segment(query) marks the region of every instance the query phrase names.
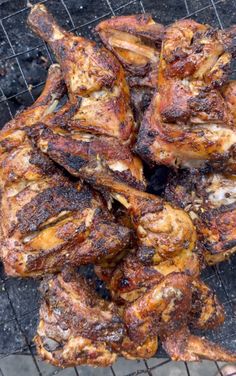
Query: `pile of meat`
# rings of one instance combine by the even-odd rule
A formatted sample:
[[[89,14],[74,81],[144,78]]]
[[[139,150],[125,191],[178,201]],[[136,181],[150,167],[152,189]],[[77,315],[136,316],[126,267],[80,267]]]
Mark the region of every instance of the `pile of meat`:
[[[120,356],[130,359],[150,358],[158,351],[158,340],[173,360],[195,361],[203,358],[225,361],[236,361],[236,354],[204,338],[191,334],[191,328],[214,329],[224,322],[224,310],[214,293],[199,277],[203,268],[226,259],[236,251],[236,82],[227,82],[230,63],[236,52],[236,26],[224,31],[189,20],[181,20],[167,27],[155,23],[149,15],[122,16],[103,21],[95,28],[105,47],[63,30],[48,12],[44,5],[38,4],[32,7],[27,23],[52,49],[59,64],[50,67],[45,88],[33,106],[20,113],[2,129],[0,134],[1,240],[1,258],[8,276],[42,277],[40,321],[35,338],[38,354],[52,364],[63,367],[82,364],[97,366],[109,366]],[[146,193],[142,160],[151,165],[165,165],[172,168],[164,198]],[[93,264],[95,272],[110,290],[110,300],[102,299],[87,280],[78,273],[77,266]],[[67,98],[63,105],[59,105],[62,98]]]

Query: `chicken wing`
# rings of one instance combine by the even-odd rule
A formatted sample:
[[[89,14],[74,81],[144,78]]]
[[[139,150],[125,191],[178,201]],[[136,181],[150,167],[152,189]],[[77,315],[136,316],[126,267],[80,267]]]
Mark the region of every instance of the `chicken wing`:
[[[139,158],[133,155],[129,146],[134,137],[134,123],[132,113],[129,105],[130,97],[123,69],[116,58],[105,48],[100,48],[93,42],[76,36],[61,29],[42,4],[37,4],[32,8],[27,22],[35,32],[49,43],[59,61],[69,93],[70,101],[58,115],[57,119],[50,117],[46,120],[44,126],[51,129],[40,133],[38,146],[54,160],[76,176],[82,176],[86,172],[90,177],[94,169],[100,170],[101,174],[110,174],[118,179],[143,189],[145,185],[142,167],[142,163]]]
[[[235,51],[233,38],[236,34],[236,27],[223,31],[218,31],[208,26],[199,24],[192,20],[180,20],[167,28],[163,42],[159,68],[158,83],[158,93],[154,95],[151,103],[145,115],[139,132],[136,150],[143,159],[150,163],[157,163],[176,167],[201,168],[210,165],[219,169],[228,168],[231,172],[236,171],[235,156],[235,145],[236,139],[235,122],[227,102],[219,89],[225,83],[230,62]]]
[[[35,339],[37,351],[41,358],[57,366],[63,367],[84,364],[95,366],[105,367],[112,364],[117,359],[117,353],[116,349],[120,346],[125,334],[125,328],[118,311],[115,305],[98,297],[88,285],[84,279],[74,272],[68,271],[67,272],[45,278],[41,285],[41,292],[43,296],[43,303],[40,309],[40,321]]]
[[[177,330],[169,333],[163,337],[163,341],[162,343],[164,348],[170,356],[172,360],[179,361],[198,361],[201,359],[208,359],[216,361],[218,360],[222,361],[231,362],[235,362],[236,358],[235,354],[208,340],[203,337],[200,337],[192,335],[187,327],[183,326]]]
[[[113,52],[122,64],[126,72],[127,81],[131,91],[131,103],[134,110],[135,121],[140,124],[144,111],[149,104],[154,93],[157,88],[157,83],[159,59],[161,43],[164,33],[164,28],[162,25],[155,23],[150,14],[138,14],[140,15],[122,16],[114,17],[99,23],[95,30],[98,32],[101,39],[105,46]]]
[[[57,366],[65,367],[82,364],[85,365],[104,367],[110,365],[116,360],[118,355],[122,355],[129,359],[146,358],[153,356],[157,348],[157,337],[153,338],[148,337],[144,344],[140,345],[133,342],[128,336],[126,327],[124,323],[122,309],[117,307],[113,302],[106,301],[100,298],[86,280],[81,277],[74,270],[66,269],[62,273],[45,278],[42,283],[40,289],[43,296],[43,303],[40,310],[40,321],[35,339],[38,354],[45,360]]]
[[[221,324],[224,318],[222,308],[216,300],[212,301],[212,294],[209,289],[200,281],[193,286],[192,278],[183,273],[172,273],[166,277],[159,283],[155,285],[137,299],[125,306],[123,317],[128,331],[129,338],[137,344],[141,345],[146,342],[147,338],[152,337],[159,336],[165,349],[172,360],[196,361],[205,358],[213,360],[235,361],[236,354],[229,351],[220,346],[201,337],[193,336],[188,329],[188,320],[192,314],[192,310],[197,308],[197,299],[193,308],[194,299],[193,296],[196,288],[203,293],[200,302],[199,311],[199,318],[197,324],[201,323],[201,328],[211,328]],[[216,302],[218,307],[213,307]]]
[[[217,298],[215,293],[201,280],[196,278],[196,279],[192,280],[192,305],[191,310],[189,315],[192,326],[203,330],[208,329],[213,329],[218,326],[223,324],[225,317],[224,308],[219,302]]]
[[[184,171],[176,175],[171,176],[165,192],[166,199],[174,203],[188,212],[195,224],[198,233],[199,245],[202,249],[206,264],[214,264],[223,261],[236,251],[236,177],[233,175],[224,175],[220,173],[209,173],[204,175],[199,173],[191,173]]]
[[[132,222],[137,235],[138,243],[138,252],[137,256],[139,260],[145,264],[158,264],[162,261],[170,259],[175,256],[179,256],[181,252],[192,259],[191,264],[189,259],[187,263],[191,265],[196,264],[193,261],[197,255],[194,251],[196,243],[196,231],[190,218],[184,211],[170,204],[157,196],[140,191],[121,183],[114,182],[108,177],[101,178],[96,176],[91,182],[99,188],[99,186],[109,192],[112,197],[118,201],[127,209],[131,216]]]
[[[191,279],[184,274],[178,273],[172,273],[151,289],[126,307],[124,313],[124,321],[126,324],[130,338],[138,344],[145,342],[147,335],[157,336],[163,329],[162,326],[169,327],[178,328],[181,323],[186,320],[186,318],[191,308]]]

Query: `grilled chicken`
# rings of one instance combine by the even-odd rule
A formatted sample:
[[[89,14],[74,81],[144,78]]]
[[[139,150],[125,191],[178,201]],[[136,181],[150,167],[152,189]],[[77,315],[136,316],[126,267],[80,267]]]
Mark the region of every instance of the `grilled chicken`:
[[[165,193],[166,199],[174,203],[188,212],[195,224],[198,234],[199,244],[203,252],[206,264],[214,264],[223,261],[236,251],[236,176],[232,175],[224,175],[220,173],[209,173],[204,175],[199,173],[191,173],[184,171],[176,175],[172,175],[169,180]]]
[[[174,273],[152,289],[144,296],[133,303],[124,307],[117,307],[114,303],[101,299],[87,282],[73,270],[65,269],[62,273],[44,278],[40,289],[43,296],[43,301],[40,311],[40,321],[35,339],[38,354],[45,360],[57,366],[65,367],[83,364],[102,367],[110,365],[115,361],[118,355],[122,355],[129,359],[138,358],[148,358],[155,354],[158,345],[157,336],[168,329],[172,334],[179,322],[182,328],[185,319],[185,315],[191,308],[191,293],[189,277],[179,273]],[[200,349],[204,343],[211,347],[210,357],[216,358],[219,352],[223,359],[234,360],[233,355],[214,344],[200,338],[191,336],[197,341]],[[170,352],[174,358],[173,348],[169,345]],[[179,333],[180,338],[179,343],[183,339]],[[182,349],[175,349],[180,353]]]
[[[161,339],[163,346],[172,360],[196,361],[204,358],[215,360],[235,361],[236,354],[229,351],[220,346],[201,337],[193,336],[188,329],[188,323],[194,320],[195,326],[204,329],[214,328],[223,323],[224,319],[223,309],[210,289],[202,281],[192,281],[192,278],[183,273],[171,273],[160,282],[152,287],[145,293],[141,295],[135,300],[125,306],[123,317],[128,331],[129,338],[137,344],[142,345],[149,337],[154,338],[156,334]]]
[[[192,305],[191,310],[189,315],[191,324],[192,326],[203,330],[208,329],[213,329],[218,326],[223,324],[225,317],[224,308],[219,302],[217,298],[215,293],[202,281],[197,278],[192,281]]]
[[[33,120],[37,121],[55,107],[54,99],[58,89],[55,84],[56,93],[52,92],[48,81],[42,96],[34,107],[36,114],[32,108],[28,109],[20,114],[0,132],[0,152],[1,226],[2,237],[1,242],[1,254],[7,274],[15,276],[35,276],[58,270],[67,263],[76,265],[99,261],[103,258],[108,258],[121,251],[129,245],[130,235],[130,230],[116,223],[101,197],[87,186],[79,183],[73,183],[57,168],[51,160],[36,149],[22,128],[28,126],[33,127]],[[54,76],[54,69],[50,69],[49,82]]]
[[[137,251],[133,250],[128,254],[115,266],[104,266],[104,263],[95,267],[95,271],[99,278],[105,281],[111,293],[113,299],[119,302],[123,303],[127,301],[132,302],[144,293],[148,291],[150,287],[154,286],[158,283],[165,277],[172,273],[177,273],[182,272],[193,278],[198,277],[199,273],[199,261],[194,253],[193,254],[192,258],[181,254],[178,256],[168,259],[156,264],[150,262],[146,264],[138,259]]]
[[[124,313],[124,320],[128,328],[130,338],[137,343],[143,343],[146,339],[148,335],[156,336],[164,330],[177,328],[184,322],[191,308],[191,279],[184,274],[178,273],[172,273],[151,289],[126,307]]]
[[[76,177],[80,177],[91,180],[95,176],[108,176],[115,181],[120,181],[139,189],[143,190],[146,184],[144,179],[142,161],[131,153],[130,148],[126,145],[120,144],[119,140],[110,138],[105,136],[99,136],[91,134],[77,133],[66,134],[61,128],[53,128],[42,123],[30,130],[30,135],[34,140],[40,150],[65,169],[71,174]]]
[[[109,192],[111,196],[122,204],[130,213],[134,229],[135,229],[138,241],[138,252],[137,256],[140,261],[146,264],[158,264],[161,262],[181,255],[188,260],[187,265],[192,259],[191,264],[193,264],[195,244],[196,244],[196,231],[189,216],[185,212],[163,200],[160,197],[137,190],[120,183],[115,183],[109,178],[102,178],[98,177],[93,180],[93,183]]]
[[[45,278],[41,285],[41,292],[43,296],[43,301],[40,311],[40,321],[35,339],[38,354],[45,360],[57,366],[63,367],[84,364],[95,366],[105,367],[112,364],[117,358],[117,350],[120,346],[125,334],[125,329],[117,308],[114,303],[110,303],[98,297],[82,277],[71,271],[67,271],[63,273]]]
[[[41,292],[43,296],[43,302],[40,311],[40,321],[35,339],[38,354],[45,360],[57,366],[65,367],[82,364],[85,365],[105,367],[112,364],[116,359],[118,355],[122,355],[129,359],[144,358],[148,358],[154,355],[157,348],[157,337],[153,338],[149,338],[140,346],[132,341],[128,336],[127,331],[123,318],[122,309],[118,308],[114,303],[106,301],[100,298],[86,281],[73,270],[66,269],[60,274],[49,276],[42,281],[41,288]]]
[[[208,359],[216,361],[218,360],[222,361],[231,362],[235,362],[236,358],[235,354],[208,340],[203,337],[199,337],[191,334],[189,330],[186,326],[182,327],[172,332],[167,332],[163,337],[163,346],[166,351],[170,356],[172,360],[179,361],[198,361],[201,359]]]
[[[148,106],[154,93],[157,88],[157,83],[159,59],[161,46],[161,42],[164,32],[164,28],[162,25],[155,23],[150,14],[138,14],[140,15],[122,16],[114,17],[110,19],[102,21],[95,29],[105,46],[115,54],[125,69],[127,80],[131,93],[131,102],[134,112],[136,123],[140,124],[145,110]]]
[[[50,118],[46,120],[44,126],[52,131],[40,131],[38,146],[52,158],[77,176],[91,175],[94,169],[100,169],[103,175],[110,174],[118,179],[143,189],[145,185],[141,160],[132,154],[129,144],[132,144],[134,137],[134,123],[132,114],[129,104],[130,98],[129,89],[125,79],[124,70],[116,58],[106,48],[100,48],[93,42],[63,30],[58,26],[43,4],[37,4],[32,9],[28,19],[29,26],[49,44],[59,61],[68,90],[70,102],[66,106],[58,115],[57,119]]]
[[[99,33],[100,38],[106,47],[113,52],[122,64],[127,73],[129,86],[148,86],[156,89],[157,83],[157,72],[162,39],[164,32],[164,28],[162,25],[155,23],[150,14],[140,14],[136,15],[114,17],[99,23],[95,30]]]
[[[225,97],[220,88],[225,83],[229,69],[230,62],[235,51],[233,40],[236,34],[236,26],[226,31],[218,31],[208,26],[199,24],[192,20],[182,20],[175,23],[166,29],[160,60],[158,79],[158,93],[154,95],[151,103],[145,115],[139,132],[136,150],[143,159],[150,163],[155,163],[178,167],[201,168],[210,165],[218,169],[227,169],[232,172],[236,172],[235,153],[236,134],[235,129],[235,120],[228,102],[236,101]]]

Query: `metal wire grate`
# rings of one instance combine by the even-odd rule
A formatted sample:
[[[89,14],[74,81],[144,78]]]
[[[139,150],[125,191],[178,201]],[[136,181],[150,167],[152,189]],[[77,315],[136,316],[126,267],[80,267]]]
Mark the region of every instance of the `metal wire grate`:
[[[233,23],[233,15],[236,19],[236,4],[234,0],[179,0],[175,2],[171,0],[160,1],[152,0],[133,0],[128,2],[124,0],[46,0],[42,1],[34,0],[5,0],[0,3],[0,52],[3,56],[0,60],[0,108],[1,114],[0,127],[13,117],[17,111],[29,105],[37,98],[45,82],[47,68],[55,59],[49,47],[32,34],[30,30],[26,29],[26,20],[30,5],[37,3],[45,3],[55,14],[60,23],[69,30],[90,38],[94,37],[91,31],[100,20],[116,15],[149,12],[160,22],[166,24],[180,18],[193,18],[201,22],[211,24],[216,27],[224,28]],[[38,319],[39,296],[37,290],[38,282],[27,279],[14,279],[5,277],[0,264],[0,354],[0,358],[12,354],[26,354],[31,355],[39,375],[43,375],[35,358],[35,348],[32,340]],[[210,267],[203,274],[203,278],[216,292],[226,309],[227,317],[225,324],[218,330],[213,333],[205,333],[208,337],[236,350],[236,283],[233,278],[236,271],[236,257],[233,257],[230,262],[223,263],[216,267]],[[153,371],[169,363],[169,358],[153,366],[144,361],[143,368],[128,375],[145,374],[152,375]],[[21,27],[26,36],[25,43],[23,34],[16,35],[14,31],[17,25]],[[186,374],[191,375],[190,369],[185,362]],[[115,367],[110,367],[111,374],[116,375]],[[166,357],[165,353],[161,351],[157,356]],[[32,70],[30,66],[37,60]],[[79,371],[75,368],[76,375],[79,375]],[[232,74],[236,75],[236,66]],[[50,375],[55,375],[60,371],[56,371]]]

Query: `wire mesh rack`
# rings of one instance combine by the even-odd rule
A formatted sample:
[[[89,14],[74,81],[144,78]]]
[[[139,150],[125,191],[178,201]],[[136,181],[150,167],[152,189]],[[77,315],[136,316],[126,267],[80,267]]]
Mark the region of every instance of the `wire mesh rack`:
[[[42,1],[34,0],[0,0],[0,128],[20,110],[32,104],[39,95],[44,85],[48,67],[55,59],[49,47],[31,32],[26,25],[26,19],[32,4],[39,3],[45,3],[63,27],[85,37],[96,39],[92,30],[100,20],[116,15],[150,12],[156,21],[164,24],[168,24],[179,18],[192,18],[203,23],[208,23],[215,27],[224,28],[236,22],[236,0],[215,1],[211,0],[134,0],[127,2],[127,0],[46,0]],[[3,268],[0,263],[0,359],[11,354],[26,354],[31,356],[39,375],[43,375],[35,356],[35,348],[32,340],[38,320],[38,311],[40,298],[38,291],[38,282],[30,279],[9,278],[4,275]],[[224,345],[236,351],[236,281],[234,277],[236,270],[236,257],[232,257],[232,259],[215,267],[210,267],[203,272],[203,279],[214,289],[225,308],[227,317],[223,326],[212,333],[204,333],[209,338]],[[167,355],[161,350],[157,355],[162,358],[155,366],[149,362],[143,361],[139,369],[128,373],[129,375],[142,374],[152,375],[159,368],[169,363],[170,359],[164,359]],[[184,363],[185,375],[191,375],[191,370],[188,364]],[[110,367],[110,374],[115,376],[117,372],[116,367]],[[236,78],[236,66],[234,66],[232,77]],[[55,375],[60,371],[56,370],[49,375]],[[79,376],[79,371],[75,367],[75,374]],[[215,363],[220,375],[219,364]]]

